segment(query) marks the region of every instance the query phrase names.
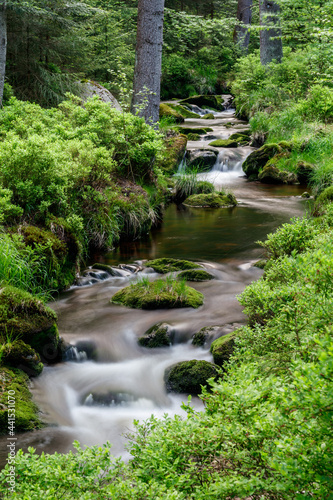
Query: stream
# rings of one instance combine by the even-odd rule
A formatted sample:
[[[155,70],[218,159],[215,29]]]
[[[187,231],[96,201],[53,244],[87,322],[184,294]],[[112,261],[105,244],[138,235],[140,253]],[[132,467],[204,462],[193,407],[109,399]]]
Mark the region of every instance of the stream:
[[[152,414],[161,417],[165,414],[182,414],[181,401],[187,401],[187,395],[166,394],[163,379],[165,368],[179,361],[194,359],[212,360],[208,345],[203,348],[194,347],[191,343],[192,335],[204,326],[223,325],[225,333],[233,330],[235,324],[244,324],[246,319],[236,297],[248,284],[262,275],[262,271],[251,265],[264,254],[256,241],[265,239],[266,235],[293,216],[301,216],[307,207],[300,195],[305,190],[304,186],[278,186],[249,183],[243,175],[241,165],[253,147],[226,148],[220,148],[216,163],[210,172],[197,175],[201,178],[231,189],[239,202],[237,207],[230,209],[202,209],[171,205],[167,208],[162,224],[139,241],[124,242],[112,253],[93,255],[92,262],[102,262],[115,266],[121,263],[140,263],[146,259],[169,257],[189,259],[200,263],[216,277],[212,281],[189,284],[203,293],[205,298],[204,305],[197,309],[190,308],[148,311],[130,309],[109,303],[113,294],[143,274],[154,280],[160,276],[148,269],[135,274],[124,272],[124,276],[110,277],[90,286],[73,287],[51,305],[59,315],[59,332],[65,341],[77,346],[77,359],[44,368],[43,374],[33,381],[33,396],[49,425],[41,430],[17,435],[17,447],[26,450],[31,445],[40,453],[66,452],[72,449],[72,442],[77,439],[83,445],[101,444],[110,440],[113,454],[128,457],[125,447],[126,435],[132,428],[133,419],[145,420]],[[232,110],[215,113],[215,120],[186,119],[186,127],[207,126],[213,128],[212,136],[225,139],[235,132],[247,128],[246,124],[236,119]],[[169,323],[174,331],[174,346],[150,350],[138,346],[137,338],[153,325],[161,321]],[[188,142],[188,149],[207,148],[211,139],[204,138],[199,141]],[[94,359],[87,359],[82,352],[83,348],[94,352]],[[199,398],[192,398],[194,408],[203,408]],[[4,454],[0,458],[2,463],[6,458]]]

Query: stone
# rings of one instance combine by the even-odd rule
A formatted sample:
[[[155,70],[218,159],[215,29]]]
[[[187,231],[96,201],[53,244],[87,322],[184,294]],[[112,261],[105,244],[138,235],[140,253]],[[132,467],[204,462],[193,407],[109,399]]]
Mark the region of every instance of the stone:
[[[171,345],[173,340],[174,334],[172,327],[166,323],[157,323],[150,328],[145,332],[144,336],[139,337],[138,342],[142,347],[152,348],[161,347],[167,347]]]
[[[215,208],[232,207],[237,205],[237,201],[233,194],[229,193],[230,194],[215,192],[208,194],[199,194],[190,196],[184,201],[184,205],[201,208]]]
[[[180,362],[168,368],[165,372],[164,378],[166,386],[168,392],[185,393],[193,395],[199,395],[202,391],[202,386],[209,388],[208,380],[212,378],[216,380],[219,376],[219,371],[217,366],[206,361],[200,360],[191,360],[189,361]]]
[[[186,155],[187,159],[187,166],[190,168],[197,168],[199,172],[209,171],[215,165],[217,157],[217,152],[210,150],[190,150],[192,151],[187,151]]]
[[[294,184],[298,183],[297,175],[295,173],[286,171],[279,170],[278,167],[271,165],[266,165],[263,169],[258,176],[258,180],[263,183],[270,184]]]

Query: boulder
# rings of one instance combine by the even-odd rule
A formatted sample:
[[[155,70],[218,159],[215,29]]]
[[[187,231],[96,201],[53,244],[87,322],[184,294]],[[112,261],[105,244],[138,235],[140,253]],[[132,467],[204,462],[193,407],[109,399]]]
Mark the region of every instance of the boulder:
[[[167,105],[185,118],[196,118],[196,119],[200,118],[200,115],[194,112],[193,112],[186,107],[179,104],[168,103]]]
[[[184,279],[187,281],[192,281],[197,282],[206,281],[214,279],[213,275],[204,270],[187,270],[180,273],[179,272],[178,278]]]
[[[170,272],[174,272],[184,270],[193,269],[197,269],[200,265],[190,261],[178,259],[170,258],[158,258],[160,259],[149,260],[146,264],[154,269],[158,273],[165,274]]]
[[[237,148],[238,146],[238,141],[230,139],[222,140],[224,139],[218,139],[209,143],[209,146],[216,147],[233,148]]]
[[[187,141],[187,136],[183,134],[177,134],[174,136],[168,137],[164,140],[165,150],[162,158],[158,164],[158,166],[164,174],[168,175],[172,175],[177,172],[178,167],[184,157],[186,151]]]
[[[8,342],[2,346],[2,364],[8,365],[22,370],[30,376],[38,376],[42,372],[43,368],[43,364],[39,355],[33,348],[26,344],[21,340],[15,340],[12,342]]]
[[[185,118],[174,109],[167,104],[163,103],[161,103],[159,109],[159,115],[160,119],[165,117],[169,117],[173,119],[174,123],[183,123]]]
[[[186,155],[187,159],[187,166],[190,168],[197,168],[199,172],[209,171],[215,165],[218,153],[211,150],[207,150],[202,149],[198,150],[193,150],[187,151]]]
[[[234,341],[236,336],[241,330],[235,330],[235,331],[217,339],[211,344],[210,352],[212,353],[214,362],[217,366],[223,367],[225,363],[229,361],[231,355],[233,354],[235,343]]]
[[[219,375],[219,371],[217,366],[206,361],[200,360],[192,360],[188,361],[180,362],[168,368],[165,372],[164,378],[166,386],[168,392],[185,393],[195,395],[202,393],[202,386],[208,387],[208,380],[212,378],[217,379]]]
[[[202,115],[202,119],[208,119],[206,120],[211,119],[215,119],[215,117],[213,113],[209,113],[205,114],[203,117]]]
[[[143,337],[139,337],[138,341],[139,345],[149,348],[164,347],[171,346],[174,334],[172,327],[166,323],[158,323],[149,328],[145,333]]]
[[[208,194],[198,194],[189,196],[183,203],[188,206],[203,208],[215,208],[232,207],[237,205],[237,201],[233,194],[229,193],[230,194],[215,192]]]
[[[113,107],[119,111],[123,111],[120,105],[116,99],[111,93],[111,92],[100,84],[94,81],[90,80],[89,81],[81,82],[81,98],[85,101],[92,97],[97,96],[102,102],[109,103]]]
[[[297,175],[291,172],[279,170],[277,166],[271,165],[266,165],[263,169],[259,174],[258,179],[260,182],[268,184],[294,184],[298,183]]]
[[[227,109],[228,102],[227,98],[225,101],[221,96],[209,95],[195,95],[197,96],[192,96],[182,100],[180,102],[181,105],[185,104],[190,104],[195,105],[201,108],[207,107],[213,109],[222,111]]]
[[[309,184],[313,175],[315,170],[315,166],[307,162],[303,161],[299,161],[296,165],[296,172],[298,180],[301,184]]]
[[[265,166],[267,162],[277,154],[281,152],[281,147],[277,144],[265,144],[265,145],[253,152],[247,157],[242,166],[244,172],[247,177],[253,176],[257,178],[261,169]]]

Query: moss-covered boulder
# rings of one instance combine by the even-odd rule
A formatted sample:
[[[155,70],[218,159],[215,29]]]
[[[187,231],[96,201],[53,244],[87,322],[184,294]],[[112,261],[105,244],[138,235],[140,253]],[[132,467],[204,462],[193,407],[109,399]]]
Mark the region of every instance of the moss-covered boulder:
[[[247,177],[253,176],[258,177],[260,170],[265,166],[267,162],[277,154],[281,152],[281,147],[277,144],[265,144],[265,145],[253,152],[247,157],[242,166],[244,172]]]
[[[178,278],[184,279],[187,281],[192,281],[197,282],[206,281],[214,279],[214,276],[206,271],[205,270],[201,270],[193,269],[194,270],[189,270],[183,271],[179,273]]]
[[[204,297],[201,293],[190,287],[185,285],[181,282],[174,280],[170,283],[162,279],[151,282],[138,282],[119,291],[112,297],[111,302],[116,304],[120,304],[128,307],[145,309],[176,308],[190,307],[197,308],[203,304]]]
[[[217,339],[211,344],[210,352],[212,352],[214,363],[222,368],[225,363],[227,363],[230,357],[233,353],[235,344],[235,337],[242,331],[239,329],[231,333]]]
[[[184,118],[196,118],[196,119],[200,118],[200,115],[191,111],[184,106],[183,106],[179,104],[168,103],[168,106],[174,110]]]
[[[59,336],[56,324],[57,317],[55,312],[46,306],[39,300],[27,292],[21,290],[11,286],[6,286],[0,290],[0,331],[3,337],[6,335],[9,336],[11,341],[20,340],[29,345],[40,354],[43,362],[45,361],[49,363],[59,360]]]
[[[222,140],[224,139],[218,139],[209,143],[209,146],[215,147],[232,148],[237,148],[238,146],[238,141],[237,141],[230,139]]]
[[[230,194],[215,192],[208,194],[202,194],[192,195],[186,199],[183,203],[188,206],[196,207],[201,208],[215,208],[232,207],[237,205],[237,201],[233,194],[229,193]]]
[[[223,111],[224,107],[222,99],[220,96],[212,95],[195,95],[197,96],[192,96],[187,98],[180,101],[180,104],[192,104],[202,108],[206,107],[211,108],[217,110]]]
[[[202,138],[201,137],[199,134],[191,133],[187,135],[188,142],[189,141],[198,141]]]
[[[296,172],[298,180],[301,184],[309,184],[315,171],[315,166],[307,162],[303,161],[299,161],[296,165]]]
[[[4,435],[8,434],[8,404],[11,400],[11,396],[15,394],[15,431],[18,432],[29,431],[34,430],[42,426],[41,422],[38,416],[38,408],[32,401],[32,397],[28,389],[29,380],[28,376],[22,371],[16,368],[0,367],[0,434]]]
[[[172,175],[177,172],[178,167],[182,160],[186,151],[187,141],[187,136],[183,134],[178,134],[174,136],[169,137],[164,140],[165,149],[163,155],[163,156],[158,165],[162,172],[168,175]]]
[[[190,261],[180,259],[170,258],[161,258],[147,261],[146,265],[153,268],[157,273],[166,274],[166,273],[198,268],[200,265]]]
[[[212,128],[208,127],[191,127],[193,128],[187,127],[182,127],[184,126],[180,127],[176,127],[176,129],[177,131],[186,135],[196,133],[194,134],[204,135],[209,132],[212,132],[213,130]]]
[[[195,395],[202,393],[202,386],[208,387],[208,380],[212,378],[217,379],[219,375],[219,371],[218,367],[211,363],[201,360],[192,360],[188,361],[180,362],[167,369],[165,372],[164,378],[166,386],[168,392],[185,393]]]
[[[170,325],[166,323],[158,323],[149,328],[145,333],[143,337],[139,337],[138,341],[139,345],[149,348],[167,347],[172,344],[173,336],[173,331]]]
[[[206,149],[201,149],[199,150],[197,149],[193,151],[187,151],[186,155],[187,161],[187,167],[190,169],[195,169],[199,172],[204,172],[208,171],[212,169],[216,162],[218,153],[214,151]]]
[[[294,184],[298,183],[297,174],[290,172],[281,170],[277,167],[273,165],[266,164],[258,176],[258,180],[263,183],[270,184]]]
[[[208,121],[208,119],[212,120],[210,119],[215,119],[215,117],[213,113],[208,113],[204,115],[203,114],[202,119],[207,119]]]
[[[22,370],[30,376],[37,376],[41,373],[43,369],[43,365],[39,355],[33,348],[26,344],[21,340],[15,340],[17,341],[9,342],[3,345],[1,350],[2,356],[2,363]]]
[[[229,138],[230,141],[237,141],[238,145],[245,146],[245,145],[249,145],[251,141],[250,134],[250,130],[249,132],[248,130],[249,134],[246,130],[243,134],[243,132],[237,133],[232,134]]]
[[[333,186],[329,186],[323,191],[322,191],[316,199],[316,204],[321,204],[325,205],[333,202]]]
[[[204,327],[194,334],[192,338],[192,344],[197,347],[202,347],[210,341],[211,341],[216,337],[216,333],[221,330],[221,326],[207,326],[209,327]]]
[[[169,117],[172,118],[175,123],[183,123],[184,121],[184,117],[174,109],[167,104],[163,103],[161,103],[159,109],[159,115],[160,119],[165,117]]]

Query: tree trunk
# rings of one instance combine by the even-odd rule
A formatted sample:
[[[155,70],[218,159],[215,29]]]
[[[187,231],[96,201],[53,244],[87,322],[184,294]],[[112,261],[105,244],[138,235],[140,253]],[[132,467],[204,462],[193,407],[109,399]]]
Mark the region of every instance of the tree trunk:
[[[260,26],[265,28],[260,31],[260,58],[262,65],[266,65],[275,60],[279,63],[281,62],[283,54],[282,46],[281,29],[279,25],[279,18],[280,8],[278,4],[273,1],[267,0],[260,0]]]
[[[163,34],[164,0],[139,0],[138,9],[136,56],[132,105],[132,112],[136,112],[140,116],[144,117],[146,122],[152,125],[159,121],[160,87]]]
[[[238,45],[242,52],[247,53],[248,49],[249,41],[250,34],[248,29],[245,25],[251,25],[252,13],[252,0],[238,0],[237,18],[243,25],[236,26],[234,32],[234,42]]]
[[[0,4],[0,106],[2,106],[5,78],[6,61],[7,43],[7,31],[6,8],[6,1],[2,1]]]

